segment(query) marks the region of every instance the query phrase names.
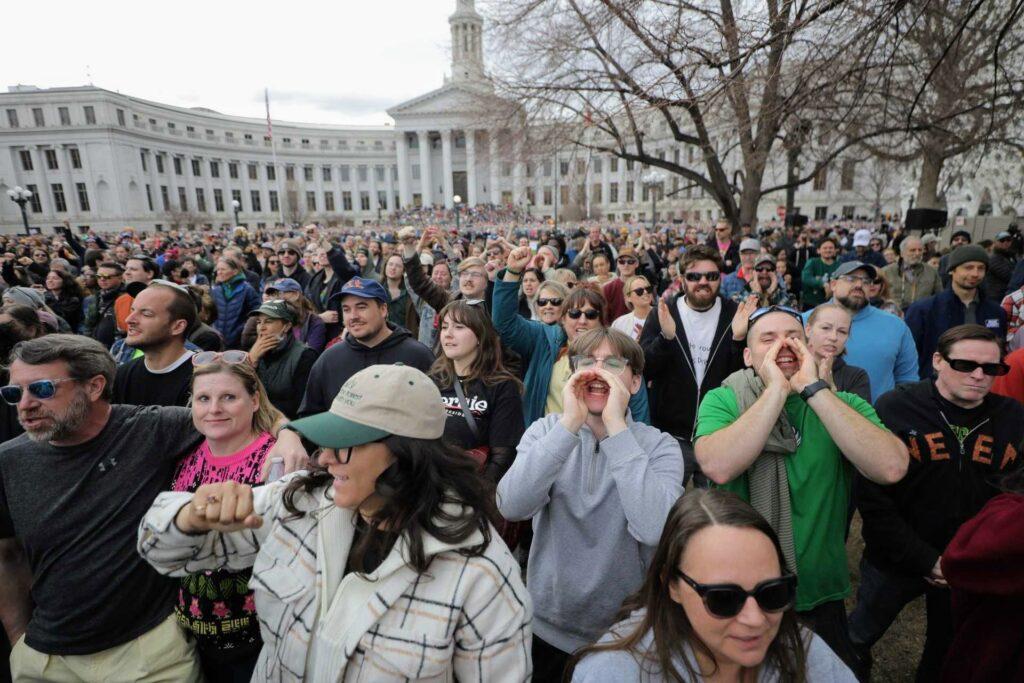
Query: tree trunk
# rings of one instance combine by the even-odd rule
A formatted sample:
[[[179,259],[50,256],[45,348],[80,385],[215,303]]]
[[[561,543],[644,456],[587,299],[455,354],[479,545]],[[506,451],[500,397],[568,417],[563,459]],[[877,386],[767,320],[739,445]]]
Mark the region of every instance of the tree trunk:
[[[787,217],[794,215],[795,201],[795,196],[797,188],[796,184],[799,177],[799,159],[801,147],[794,147],[787,150],[787,182],[790,185],[786,189],[785,212]]]
[[[926,150],[921,159],[921,174],[919,180],[914,208],[939,208],[938,191],[939,180],[944,164],[945,159],[940,155]]]

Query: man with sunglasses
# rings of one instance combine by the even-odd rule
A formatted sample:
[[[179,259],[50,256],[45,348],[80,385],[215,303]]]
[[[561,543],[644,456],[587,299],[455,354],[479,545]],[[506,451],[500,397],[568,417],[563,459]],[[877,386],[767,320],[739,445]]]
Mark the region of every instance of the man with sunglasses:
[[[714,229],[714,233],[708,237],[707,246],[717,251],[722,262],[722,273],[731,273],[736,270],[740,262],[740,246],[732,237],[733,231],[731,222],[725,217],[718,219]]]
[[[658,281],[656,270],[649,267],[639,259],[647,254],[640,254],[630,246],[624,246],[619,251],[616,261],[617,277],[613,279],[603,286],[602,290],[608,305],[608,316],[610,320],[615,320],[629,312],[629,307],[626,302],[626,297],[629,293],[624,291],[625,282],[638,273],[648,278],[648,282],[655,286]]]
[[[108,348],[115,342],[119,329],[123,329],[128,312],[126,309],[120,318],[114,305],[125,292],[123,276],[124,270],[122,264],[112,261],[99,263],[97,270],[97,283],[100,291],[93,296],[84,317],[83,334],[95,339]]]
[[[707,485],[695,461],[691,443],[696,425],[698,406],[706,393],[719,385],[729,374],[742,367],[743,334],[733,334],[733,322],[739,308],[737,303],[719,296],[722,263],[718,253],[711,247],[696,245],[687,251],[680,262],[682,276],[682,294],[658,300],[656,314],[648,315],[639,341],[645,353],[645,376],[651,383],[651,424],[679,439],[686,465],[686,475],[702,485]]]
[[[807,623],[851,668],[859,661],[849,637],[843,600],[850,590],[845,544],[851,486],[855,469],[874,482],[895,483],[906,473],[908,457],[906,446],[886,430],[872,406],[854,394],[832,391],[829,383],[819,377],[813,354],[806,346],[802,319],[798,311],[783,307],[760,308],[748,317],[744,355],[745,369],[727,376],[722,386],[709,392],[701,403],[695,439],[696,457],[708,478],[748,500],[778,532],[789,569],[799,575],[796,608]]]
[[[286,277],[297,281],[304,290],[308,286],[311,276],[309,272],[305,270],[299,262],[302,255],[302,245],[296,240],[290,239],[282,242],[278,248],[278,257],[280,261],[281,271],[280,277]]]
[[[927,608],[926,642],[916,677],[920,681],[938,680],[943,659],[952,637],[950,594],[942,570],[941,555],[961,524],[978,513],[988,500],[999,493],[998,481],[1019,470],[1024,462],[1019,452],[1024,434],[1024,406],[1009,398],[990,392],[995,378],[1007,374],[1001,340],[995,331],[979,325],[960,325],[941,334],[931,360],[935,378],[900,386],[881,397],[876,405],[880,419],[906,444],[912,457],[906,477],[896,484],[885,486],[859,479],[858,484],[865,548],[860,567],[861,578],[856,607],[850,617],[851,637],[863,656],[862,680],[867,680],[870,668],[870,648],[880,639],[908,602],[924,594]]]
[[[754,264],[761,250],[761,244],[759,240],[747,237],[741,241],[739,251],[740,265],[734,272],[726,274],[723,278],[721,286],[722,297],[729,299],[735,299],[737,293],[744,291],[754,275]]]
[[[774,305],[783,306],[791,306],[792,302],[788,291],[784,283],[776,274],[776,262],[774,257],[769,254],[763,254],[755,258],[749,279],[743,282],[742,289],[734,292],[730,298],[738,303],[742,303],[752,297],[756,297],[758,307],[765,307]]]

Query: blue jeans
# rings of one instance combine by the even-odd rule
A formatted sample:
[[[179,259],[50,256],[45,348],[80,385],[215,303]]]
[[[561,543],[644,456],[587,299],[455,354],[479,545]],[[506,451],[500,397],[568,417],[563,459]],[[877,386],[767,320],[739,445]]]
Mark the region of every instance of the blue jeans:
[[[869,680],[871,663],[870,649],[886,632],[907,603],[925,594],[927,623],[925,644],[915,679],[920,682],[938,681],[945,655],[953,635],[950,593],[948,589],[929,586],[922,577],[913,577],[882,571],[862,558],[860,565],[861,579],[857,593],[857,604],[849,618],[850,637],[863,662],[861,670],[856,672],[860,681]]]

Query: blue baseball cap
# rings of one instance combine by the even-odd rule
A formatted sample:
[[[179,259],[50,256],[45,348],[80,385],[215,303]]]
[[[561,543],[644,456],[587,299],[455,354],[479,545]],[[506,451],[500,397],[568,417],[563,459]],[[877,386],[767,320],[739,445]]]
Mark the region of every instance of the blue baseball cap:
[[[376,299],[384,303],[390,303],[390,296],[388,292],[381,283],[373,279],[356,276],[352,278],[345,284],[340,293],[342,297],[352,295],[368,299]]]
[[[303,292],[301,285],[295,280],[291,278],[281,278],[269,282],[264,286],[264,291],[291,292]]]

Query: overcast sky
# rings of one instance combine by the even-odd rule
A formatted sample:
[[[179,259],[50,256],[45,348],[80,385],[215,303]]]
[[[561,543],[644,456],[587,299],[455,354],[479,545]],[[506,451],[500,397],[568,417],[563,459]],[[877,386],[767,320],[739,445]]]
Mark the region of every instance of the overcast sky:
[[[294,0],[278,3],[237,2],[233,0],[176,0],[171,3],[51,0],[17,5],[18,20],[7,22],[0,45],[0,88],[19,83],[47,87],[85,85],[91,80],[94,85],[138,97],[185,107],[203,106],[225,114],[264,117],[263,88],[269,86],[273,119],[322,123],[381,125],[390,121],[386,108],[440,86],[450,64],[448,16],[454,12],[456,0],[337,0],[333,2]]]

